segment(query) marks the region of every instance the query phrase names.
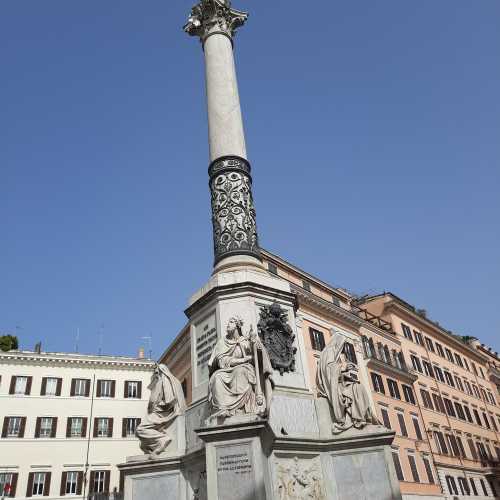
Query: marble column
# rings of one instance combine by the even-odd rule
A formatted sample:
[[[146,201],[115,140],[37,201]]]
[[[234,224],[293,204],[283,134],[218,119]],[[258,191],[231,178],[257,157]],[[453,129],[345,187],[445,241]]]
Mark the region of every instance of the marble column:
[[[233,40],[236,29],[244,24],[248,15],[232,8],[230,0],[201,0],[193,9],[184,30],[190,35],[199,37],[203,48],[205,59],[210,159],[209,172],[211,196],[214,245],[214,272],[228,267],[246,265],[260,267],[261,263],[252,193],[251,168],[247,158],[243,125],[233,53]]]

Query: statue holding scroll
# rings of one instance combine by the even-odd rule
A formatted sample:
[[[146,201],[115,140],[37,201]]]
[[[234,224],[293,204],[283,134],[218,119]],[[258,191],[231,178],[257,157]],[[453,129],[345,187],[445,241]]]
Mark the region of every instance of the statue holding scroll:
[[[209,385],[209,399],[212,409],[211,419],[246,414],[255,414],[264,418],[268,415],[271,401],[273,384],[272,377],[272,368],[267,351],[251,327],[248,333],[243,333],[243,322],[240,318],[234,317],[229,320],[226,329],[226,334],[219,339],[213,351],[208,364],[210,376]]]
[[[162,364],[157,364],[152,375],[148,388],[151,392],[148,407],[148,413],[146,417],[136,429],[136,436],[140,441],[140,447],[143,452],[147,454],[153,459],[162,453],[166,448],[172,439],[167,433],[167,428],[170,422],[185,411],[186,406],[181,384],[172,374],[166,365]]]
[[[332,339],[322,352],[319,360],[317,374],[317,385],[320,396],[328,399],[333,413],[332,433],[337,434],[352,427],[360,429],[368,424],[379,424],[378,420],[372,410],[369,396],[365,388],[358,379],[358,369],[356,364],[348,360],[345,353],[346,338],[341,334],[332,330]]]

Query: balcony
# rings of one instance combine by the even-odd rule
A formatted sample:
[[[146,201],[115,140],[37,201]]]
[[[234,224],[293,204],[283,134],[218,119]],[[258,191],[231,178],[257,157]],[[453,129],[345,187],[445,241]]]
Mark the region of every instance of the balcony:
[[[367,360],[367,366],[386,373],[411,384],[418,378],[414,371],[409,368],[401,351],[391,350],[385,345],[378,343],[376,347],[372,339],[363,336],[363,345],[365,357]]]
[[[375,315],[351,303],[351,311],[360,318],[390,333],[395,334],[390,323]]]

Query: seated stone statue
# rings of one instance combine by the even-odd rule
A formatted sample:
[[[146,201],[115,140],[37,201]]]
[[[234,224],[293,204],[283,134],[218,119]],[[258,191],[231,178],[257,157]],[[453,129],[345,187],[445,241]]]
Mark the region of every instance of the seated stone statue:
[[[220,417],[227,417],[244,414],[254,414],[264,417],[268,415],[271,401],[273,384],[272,377],[272,369],[268,354],[265,348],[257,335],[253,333],[252,329],[245,335],[242,330],[243,322],[240,318],[231,318],[228,322],[225,335],[220,338],[215,346],[208,364],[210,376],[209,385],[209,400],[212,410],[210,420]]]
[[[148,405],[148,413],[146,417],[136,429],[136,436],[140,441],[140,447],[143,452],[147,454],[153,459],[162,453],[166,448],[172,439],[167,433],[166,428],[170,422],[185,411],[186,406],[181,384],[172,374],[166,365],[162,364],[157,364],[152,375],[151,381],[148,387],[151,392]]]
[[[344,352],[345,337],[337,332],[333,331],[331,340],[321,354],[317,372],[317,384],[319,395],[328,399],[333,415],[332,433],[337,434],[352,427],[360,429],[368,424],[379,424],[378,420],[372,410],[369,396],[366,389],[358,380],[358,369],[356,365],[348,360]]]

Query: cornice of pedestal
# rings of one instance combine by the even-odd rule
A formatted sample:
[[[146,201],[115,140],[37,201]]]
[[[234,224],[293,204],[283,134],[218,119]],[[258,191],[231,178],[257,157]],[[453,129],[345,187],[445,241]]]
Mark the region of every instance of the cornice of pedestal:
[[[221,34],[228,37],[232,42],[232,37],[235,35],[236,29],[244,24],[248,17],[247,13],[231,8],[231,0],[202,0],[192,8],[190,16],[184,28],[185,32],[192,36],[196,36],[200,37],[201,42],[204,43],[208,37],[214,34]]]

